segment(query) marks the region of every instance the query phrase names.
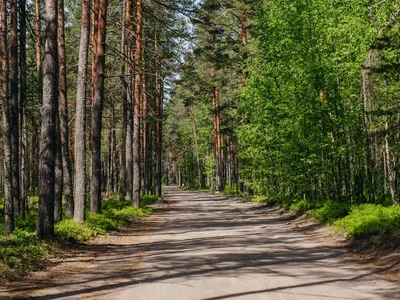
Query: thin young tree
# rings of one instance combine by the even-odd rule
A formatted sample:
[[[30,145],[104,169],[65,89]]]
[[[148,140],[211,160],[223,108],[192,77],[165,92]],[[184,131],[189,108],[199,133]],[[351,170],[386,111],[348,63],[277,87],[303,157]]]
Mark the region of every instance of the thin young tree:
[[[64,12],[64,0],[58,0],[58,46],[59,68],[59,103],[60,125],[61,148],[62,154],[63,180],[63,187],[65,203],[65,213],[67,217],[72,217],[74,212],[73,189],[72,170],[69,149],[69,138],[68,115],[67,81],[66,57],[64,25],[65,21]]]
[[[36,57],[36,65],[37,81],[38,103],[40,104],[42,103],[43,85],[43,81],[42,83],[43,77],[42,71],[41,52],[41,19],[40,14],[41,2],[40,0],[36,0],[35,3],[35,27],[36,39],[35,43]]]
[[[19,68],[18,63],[18,13],[17,0],[11,0],[11,10],[10,39],[10,72],[11,94],[11,107],[10,111],[11,117],[10,121],[11,129],[11,146],[12,150],[11,153],[12,165],[11,163],[12,171],[12,189],[14,208],[15,214],[20,215],[20,198],[19,192],[20,190],[19,183],[19,110],[18,97],[19,99],[19,83],[18,72]]]
[[[12,181],[11,158],[10,124],[9,97],[8,85],[9,81],[9,65],[7,44],[8,37],[7,33],[8,29],[7,22],[7,0],[1,0],[1,45],[2,67],[2,88],[3,122],[3,140],[4,162],[4,191],[5,205],[4,209],[5,215],[5,232],[10,235],[14,230],[14,208],[12,194]]]
[[[133,125],[133,194],[133,199],[132,199],[134,207],[139,207],[140,195],[140,161],[141,157],[140,152],[140,116],[141,84],[141,75],[142,39],[142,29],[143,21],[142,0],[137,0],[136,5],[136,44],[134,61],[136,69],[134,85]]]
[[[58,107],[58,60],[57,37],[57,11],[58,5],[57,0],[47,0],[45,8],[46,33],[44,63],[43,102],[41,108],[41,131],[40,150],[39,173],[39,205],[37,231],[37,237],[40,239],[46,239],[54,236],[54,176],[55,160],[56,126],[56,114]]]
[[[20,177],[20,212],[22,217],[25,218],[27,202],[28,182],[28,150],[27,152],[28,144],[28,130],[26,110],[27,100],[27,70],[26,47],[26,1],[20,1],[20,5],[19,9],[20,15],[19,19],[20,29],[20,33],[19,38],[20,42],[19,47],[20,61],[20,117],[21,147]]]
[[[133,197],[133,103],[132,78],[134,71],[134,67],[131,62],[129,69],[129,76],[125,78],[127,95],[126,108],[126,146],[125,150],[126,156],[126,179],[125,177],[126,196],[127,200],[132,201]],[[132,59],[133,46],[134,40],[132,16],[132,0],[126,0],[126,6],[125,21],[126,31],[127,49],[126,53],[130,63]]]
[[[156,22],[154,33],[154,50],[155,54],[154,61],[155,74],[154,91],[154,97],[155,117],[156,119],[154,128],[155,144],[155,195],[160,197],[162,194],[162,186],[161,159],[161,155],[162,151],[161,144],[161,120],[161,108],[160,83],[159,79],[160,75],[159,69],[158,40],[158,30]]]
[[[81,30],[79,52],[79,59],[77,85],[76,108],[75,135],[75,196],[74,219],[78,221],[83,221],[85,217],[86,189],[86,100],[87,78],[88,69],[87,65],[88,61],[90,31],[90,0],[81,0]]]
[[[123,61],[120,68],[121,74],[120,78],[122,89],[121,97],[122,105],[122,138],[120,150],[119,176],[119,200],[124,202],[126,193],[126,148],[127,126],[127,87],[125,75],[125,62]],[[126,4],[131,1],[124,0],[122,3],[122,9],[123,13],[121,23],[121,44],[120,48],[121,54],[126,54],[125,49],[126,13]]]

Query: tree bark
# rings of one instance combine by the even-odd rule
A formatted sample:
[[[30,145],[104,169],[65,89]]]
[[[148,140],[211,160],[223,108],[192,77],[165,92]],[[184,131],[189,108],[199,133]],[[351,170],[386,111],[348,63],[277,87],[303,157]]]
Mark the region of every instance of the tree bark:
[[[4,208],[5,218],[5,230],[6,234],[11,234],[14,230],[14,209],[12,193],[12,181],[11,158],[11,148],[10,133],[11,127],[10,122],[9,97],[8,93],[9,73],[9,65],[7,43],[8,38],[7,33],[7,0],[1,0],[1,46],[2,68],[2,94],[3,116],[3,133],[4,169],[4,192],[5,204]]]
[[[64,32],[64,0],[58,0],[58,42],[59,72],[59,105],[61,146],[63,175],[63,186],[65,205],[65,213],[66,217],[72,217],[74,212],[73,186],[71,162],[69,150],[69,139],[68,116],[67,80],[66,67],[65,35]]]
[[[101,145],[102,120],[102,116],[104,93],[105,60],[106,27],[106,21],[108,0],[96,0],[95,3],[99,1],[97,14],[95,9],[94,17],[98,16],[97,32],[94,33],[94,37],[96,45],[96,49],[94,52],[94,57],[95,71],[92,76],[93,86],[92,123],[91,150],[92,150],[91,179],[91,190],[90,197],[91,201],[90,210],[92,214],[99,214],[101,211]],[[96,19],[95,21],[94,30],[96,30]]]
[[[41,21],[40,17],[41,13],[40,10],[41,6],[41,2],[40,0],[36,0],[35,3],[35,23],[36,39],[35,43],[36,53],[36,64],[37,80],[38,102],[40,106],[42,104],[43,94],[43,75],[42,71],[41,52]]]
[[[127,105],[126,109],[127,113],[126,138],[126,196],[128,201],[133,201],[133,92],[132,87],[133,79],[132,77],[134,73],[135,68],[131,65],[129,69],[129,76],[125,78],[126,82],[127,98]],[[132,0],[126,0],[126,15],[125,22],[127,30],[127,33],[129,33],[127,43],[128,41],[127,53],[128,59],[131,60],[132,58],[133,46],[134,38],[133,34],[132,9]]]
[[[142,102],[143,108],[142,120],[143,128],[143,157],[144,163],[143,172],[144,194],[146,195],[150,193],[151,191],[150,169],[151,157],[149,138],[148,107],[147,85],[146,76],[145,72],[143,72],[142,80],[143,98],[142,97],[143,103]],[[143,69],[145,70],[146,59],[143,50]]]
[[[120,152],[119,175],[119,200],[124,202],[126,193],[126,147],[127,125],[127,87],[125,75],[125,62],[122,62],[120,69],[121,73],[121,77],[120,79],[122,88],[122,92],[121,96],[122,100],[122,138]],[[122,8],[123,14],[121,24],[122,22],[121,31],[121,45],[120,50],[122,54],[126,54],[125,47],[125,29],[127,25],[126,18],[127,14],[126,9],[127,2],[131,1],[124,0]]]
[[[142,27],[143,23],[142,12],[142,0],[137,0],[136,5],[136,40],[135,59],[134,61],[136,69],[134,86],[135,91],[133,113],[133,199],[132,199],[134,207],[139,207],[140,195],[140,161],[141,157],[140,152],[140,110],[141,88],[141,73],[142,71],[140,67],[141,62],[142,50]]]
[[[37,231],[37,235],[39,239],[46,239],[54,236],[54,166],[55,156],[56,130],[55,126],[58,97],[58,71],[57,29],[57,0],[46,0],[46,35],[44,64],[43,103],[41,109],[41,131],[40,154],[39,179],[39,205]]]
[[[88,63],[89,42],[90,32],[90,0],[81,0],[81,7],[82,11],[81,22],[81,31],[79,51],[79,59],[77,85],[76,108],[75,139],[75,196],[74,219],[78,221],[84,221],[85,217],[86,187],[86,98]]]
[[[11,27],[10,31],[11,35],[10,43],[10,70],[11,92],[11,123],[11,153],[12,165],[11,163],[12,171],[12,191],[14,207],[14,213],[19,216],[20,212],[20,197],[19,193],[20,189],[19,184],[19,118],[18,116],[19,112],[18,95],[19,91],[18,72],[18,25],[17,0],[11,0]]]
[[[56,139],[54,147],[55,147],[55,168],[54,201],[54,222],[60,222],[62,219],[62,205],[63,173],[62,159],[61,146],[60,123],[60,118],[58,110],[58,106],[57,104],[56,113]]]
[[[159,68],[158,53],[158,30],[156,25],[154,33],[154,46],[155,58],[154,65],[155,71],[154,94],[155,121],[154,131],[155,141],[155,179],[155,195],[161,198],[162,194],[162,183],[161,162],[162,144],[161,146],[162,139],[162,135],[161,131],[162,129],[161,125],[162,117],[162,102],[160,94]]]
[[[26,94],[27,86],[27,74],[26,51],[26,5],[25,1],[20,1],[20,46],[20,109],[21,131],[21,154],[20,177],[20,208],[21,216],[25,218],[27,198],[27,158],[28,160],[27,151],[27,129],[26,110],[27,92]]]

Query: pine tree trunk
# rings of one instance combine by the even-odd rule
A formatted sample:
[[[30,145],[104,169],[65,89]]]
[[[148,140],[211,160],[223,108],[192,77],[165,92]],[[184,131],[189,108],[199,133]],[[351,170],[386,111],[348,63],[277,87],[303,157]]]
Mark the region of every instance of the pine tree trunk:
[[[4,196],[5,202],[4,206],[5,220],[5,232],[10,235],[14,230],[14,209],[12,193],[12,181],[11,158],[11,148],[10,133],[11,129],[10,120],[10,107],[8,91],[9,75],[9,65],[7,43],[7,30],[8,32],[7,23],[7,0],[1,0],[1,46],[2,68],[2,88],[3,132],[4,170]]]
[[[127,109],[126,107],[127,115],[126,138],[126,196],[128,201],[133,201],[133,105],[132,78],[133,77],[129,76],[126,84],[127,90]]]
[[[42,103],[43,95],[43,75],[42,71],[41,52],[41,11],[41,2],[40,0],[36,0],[35,3],[35,25],[36,39],[35,43],[36,53],[36,64],[37,80],[38,102],[41,106]]]
[[[161,159],[162,147],[161,142],[162,135],[161,131],[162,129],[161,125],[162,117],[162,102],[159,89],[160,87],[159,73],[158,50],[158,32],[156,27],[154,34],[154,41],[155,63],[155,74],[154,93],[155,121],[154,131],[155,141],[155,195],[161,198],[162,194],[162,186]],[[181,176],[179,181],[181,184]]]
[[[87,69],[89,47],[90,27],[90,0],[81,0],[81,7],[82,11],[81,22],[81,30],[79,52],[79,59],[77,85],[76,108],[75,139],[75,196],[74,219],[78,221],[83,221],[85,217],[86,187],[86,99],[87,77],[88,67]]]
[[[397,202],[396,196],[395,185],[394,172],[392,166],[392,159],[390,153],[389,142],[388,133],[389,127],[388,118],[386,118],[385,127],[385,141],[384,146],[385,150],[386,162],[387,177],[388,181],[387,182],[392,202],[392,203],[395,207],[398,203]]]
[[[98,214],[101,212],[101,146],[102,118],[104,91],[105,63],[106,24],[107,8],[108,0],[99,0],[98,9],[98,14],[95,9],[94,17],[98,16],[97,35],[95,31],[94,38],[96,43],[96,49],[94,53],[95,71],[92,76],[94,96],[93,94],[92,115],[92,126],[91,149],[92,153],[91,176],[91,192],[90,196],[91,202],[91,213]],[[95,29],[96,31],[96,19],[95,21]]]
[[[26,51],[26,5],[25,1],[20,1],[20,60],[20,109],[21,131],[21,154],[20,177],[20,208],[21,216],[25,218],[27,198],[27,146],[27,131],[26,110],[27,92],[26,94],[27,86],[27,74]]]
[[[55,180],[54,189],[55,187],[54,194],[54,222],[60,222],[62,219],[62,194],[63,184],[62,186],[63,178],[62,153],[61,145],[60,124],[60,117],[58,111],[58,106],[57,104],[56,115],[56,142],[54,146],[55,148]]]
[[[122,92],[121,96],[122,100],[122,138],[120,150],[119,173],[119,200],[124,202],[126,194],[126,151],[127,129],[127,87],[125,78],[124,74],[125,70],[125,66],[121,66],[121,75],[122,73],[121,80]]]
[[[127,87],[125,75],[125,62],[122,62],[120,69],[121,75],[120,79],[122,88],[121,98],[122,106],[122,138],[120,150],[119,171],[119,200],[124,202],[126,194],[126,147],[127,125]],[[121,21],[121,42],[120,51],[122,55],[126,55],[125,38],[125,33],[127,25],[126,19],[127,13],[127,2],[130,6],[130,0],[124,0],[122,4],[122,9],[123,13]]]
[[[140,161],[141,157],[140,152],[140,110],[141,88],[141,69],[142,43],[142,24],[143,20],[142,15],[142,0],[137,0],[136,5],[136,39],[135,60],[134,60],[136,68],[134,87],[135,91],[134,90],[133,119],[133,199],[132,199],[134,207],[139,207],[140,195]]]
[[[72,217],[74,212],[73,186],[71,162],[69,150],[69,139],[68,116],[67,84],[65,43],[64,24],[64,0],[58,0],[58,40],[59,72],[59,98],[60,130],[63,174],[63,186],[65,205],[65,213],[66,217]]]
[[[221,146],[220,123],[219,100],[219,88],[214,86],[213,96],[214,126],[214,149],[216,164],[216,192],[223,192],[223,175],[221,151]],[[215,74],[215,69],[212,70],[212,76],[216,75]]]
[[[149,139],[148,106],[147,85],[146,74],[143,74],[142,88],[143,90],[142,94],[143,96],[143,117],[142,121],[143,125],[143,155],[144,165],[143,169],[144,193],[146,195],[150,193],[151,189],[150,172],[151,154],[149,144]],[[145,71],[145,63],[146,63],[145,59],[144,50],[143,53],[143,67]]]
[[[41,109],[41,128],[39,178],[39,205],[37,231],[37,235],[39,239],[46,239],[54,236],[54,168],[56,136],[56,112],[58,108],[58,68],[57,29],[57,0],[46,0],[46,35],[44,64],[43,103]]]
[[[11,0],[11,29],[10,31],[11,35],[10,44],[10,70],[11,92],[11,141],[12,177],[12,189],[14,208],[14,212],[16,215],[20,215],[20,197],[19,193],[20,189],[19,184],[19,119],[18,115],[19,111],[18,98],[19,89],[18,74],[18,27],[17,0]]]

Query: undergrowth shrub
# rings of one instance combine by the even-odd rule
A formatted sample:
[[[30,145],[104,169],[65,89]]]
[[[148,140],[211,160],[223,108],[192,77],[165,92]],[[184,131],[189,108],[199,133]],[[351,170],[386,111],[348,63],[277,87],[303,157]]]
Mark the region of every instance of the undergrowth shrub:
[[[324,223],[332,224],[335,220],[342,218],[348,215],[350,211],[350,206],[347,204],[342,202],[329,200],[323,203],[322,207],[316,208],[311,210],[310,213],[312,216],[321,222]]]
[[[221,193],[222,195],[231,196],[241,196],[243,195],[237,187],[237,185],[229,186],[231,185],[226,185]]]
[[[140,198],[140,205],[142,206],[146,206],[151,205],[160,200],[161,200],[161,198],[157,196],[153,195],[142,195]]]
[[[13,235],[5,236],[0,236],[0,278],[6,279],[12,281],[17,280],[28,274],[29,272],[43,269],[46,263],[46,259],[49,255],[50,245],[44,242],[37,240],[34,232],[28,232],[17,228]]]
[[[334,224],[337,231],[346,231],[347,237],[365,237],[382,233],[389,233],[395,230],[400,230],[400,207],[385,207],[381,205],[369,204],[363,204],[358,206],[352,206],[349,215],[348,215],[342,219],[336,221]]]
[[[304,200],[297,201],[290,204],[289,210],[293,212],[300,213],[304,213],[312,209],[314,209],[320,206],[321,204],[320,202],[312,201],[302,199]]]
[[[62,240],[68,240],[71,238],[77,241],[81,242],[89,239],[95,236],[99,233],[101,234],[106,232],[93,226],[91,226],[89,222],[77,222],[71,219],[65,219],[55,225],[55,233],[58,238]]]

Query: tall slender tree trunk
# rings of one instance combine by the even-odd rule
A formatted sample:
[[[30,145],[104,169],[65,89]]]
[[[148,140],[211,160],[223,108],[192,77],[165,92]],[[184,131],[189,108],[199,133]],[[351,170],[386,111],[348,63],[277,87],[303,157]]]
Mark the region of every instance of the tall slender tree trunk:
[[[145,72],[143,72],[142,80],[143,98],[143,121],[142,119],[143,127],[143,155],[144,165],[143,170],[144,194],[148,195],[151,191],[151,184],[150,169],[151,157],[149,137],[149,132],[148,111],[148,107],[147,84],[147,80]],[[145,71],[146,59],[145,54],[143,50],[143,68]]]
[[[213,89],[213,111],[214,145],[214,152],[216,164],[216,191],[219,192],[223,191],[223,177],[222,172],[223,172],[221,164],[222,160],[221,155],[221,146],[220,123],[219,100],[219,88],[215,86]],[[215,78],[216,71],[214,67],[211,72],[211,76]]]
[[[12,193],[12,181],[11,158],[11,144],[10,137],[11,133],[10,116],[10,109],[8,85],[9,81],[9,65],[7,44],[8,37],[7,33],[8,29],[7,22],[7,0],[1,0],[1,48],[2,70],[2,87],[3,129],[3,133],[4,169],[4,192],[5,204],[4,208],[5,218],[5,232],[10,235],[14,230],[14,209]]]
[[[62,203],[63,175],[62,156],[60,129],[60,118],[58,108],[59,108],[57,104],[56,113],[56,140],[54,145],[55,149],[55,167],[54,200],[54,222],[60,222],[62,219]]]
[[[65,19],[64,21],[64,0],[58,0],[58,45],[59,67],[59,103],[60,125],[60,129],[63,175],[63,186],[65,205],[65,215],[72,218],[74,211],[73,188],[72,171],[69,147],[68,109],[67,85],[65,39],[64,28]]]
[[[41,6],[41,2],[40,0],[36,0],[35,3],[35,25],[36,39],[35,43],[36,57],[36,64],[37,80],[38,102],[40,104],[42,104],[43,84],[42,85],[43,77],[42,69],[41,56],[41,17],[40,19],[41,14],[40,10]]]
[[[11,146],[12,150],[11,154],[12,164],[11,163],[12,171],[12,189],[14,208],[14,212],[16,215],[20,215],[20,197],[19,193],[20,189],[19,184],[19,116],[18,118],[19,111],[18,96],[19,92],[18,71],[19,70],[18,63],[18,23],[17,0],[11,0],[11,27],[10,31],[11,35],[10,44],[11,42],[10,55],[10,70],[11,92]]]
[[[162,102],[160,92],[160,79],[159,81],[160,74],[158,56],[158,30],[156,25],[154,33],[154,46],[155,58],[154,65],[155,71],[154,94],[155,121],[154,129],[155,143],[155,195],[161,198],[162,194],[162,180],[161,159],[162,147],[161,143],[162,135],[161,131],[162,129],[161,125],[162,119]]]
[[[248,76],[248,72],[246,69],[246,65],[248,57],[248,54],[246,49],[247,47],[248,42],[247,27],[247,17],[246,0],[241,0],[242,8],[242,30],[241,35],[243,50],[242,59],[243,57],[243,78],[244,82],[247,80]]]
[[[122,88],[122,92],[121,96],[122,100],[122,138],[120,151],[119,174],[119,200],[124,202],[126,193],[126,147],[127,125],[127,87],[125,73],[125,62],[122,62],[120,69],[121,75],[120,79]],[[123,13],[121,23],[121,44],[120,51],[122,55],[125,55],[125,32],[127,24],[126,19],[126,9],[127,2],[131,1],[124,0],[122,8]]]
[[[40,152],[39,179],[39,205],[37,231],[38,238],[42,239],[51,238],[54,234],[54,170],[56,133],[56,112],[58,108],[58,64],[57,33],[57,9],[58,5],[57,0],[46,0],[46,35],[44,64],[43,103],[41,109],[41,129]]]
[[[392,166],[392,159],[390,153],[389,142],[388,133],[389,127],[389,123],[388,118],[386,118],[385,127],[385,139],[384,137],[385,142],[384,147],[385,147],[386,165],[388,183],[388,186],[390,193],[391,198],[393,205],[397,205],[396,193],[395,189],[395,185],[394,172]]]
[[[79,52],[79,59],[77,85],[75,133],[75,196],[74,219],[78,221],[83,221],[85,217],[86,187],[86,98],[88,63],[90,28],[90,0],[81,0],[81,8],[82,12],[81,21],[81,30]]]
[[[96,49],[94,53],[95,71],[92,76],[93,86],[92,122],[91,153],[92,151],[91,178],[91,191],[90,195],[91,201],[90,209],[91,213],[96,214],[101,213],[101,143],[102,121],[102,117],[104,93],[105,61],[106,26],[107,9],[108,1],[106,0],[99,0],[98,9],[98,14],[95,9],[94,17],[98,16],[97,35],[95,31],[94,35],[96,44]],[[96,31],[96,19],[94,27]]]
[[[142,44],[142,24],[143,20],[142,13],[142,0],[137,0],[136,5],[136,44],[135,55],[134,60],[136,69],[134,86],[135,92],[133,108],[133,199],[132,199],[134,207],[139,207],[140,195],[140,161],[141,157],[140,152],[140,110],[141,88],[141,72],[143,71],[141,68]]]
[[[20,1],[20,19],[20,65],[20,101],[21,139],[21,154],[20,177],[20,211],[23,218],[25,218],[27,198],[27,163],[27,146],[27,131],[26,110],[27,92],[26,94],[27,86],[27,74],[26,51],[26,5],[25,1]]]
[[[130,65],[129,70],[129,76],[125,78],[126,82],[127,100],[127,105],[126,110],[127,114],[126,135],[126,197],[128,201],[133,201],[133,92],[132,87],[134,70],[134,66]],[[132,0],[126,0],[126,15],[125,22],[127,30],[128,35],[127,41],[128,45],[127,50],[127,56],[130,62],[132,61],[133,57],[132,57],[134,37],[133,35],[132,8]]]

